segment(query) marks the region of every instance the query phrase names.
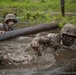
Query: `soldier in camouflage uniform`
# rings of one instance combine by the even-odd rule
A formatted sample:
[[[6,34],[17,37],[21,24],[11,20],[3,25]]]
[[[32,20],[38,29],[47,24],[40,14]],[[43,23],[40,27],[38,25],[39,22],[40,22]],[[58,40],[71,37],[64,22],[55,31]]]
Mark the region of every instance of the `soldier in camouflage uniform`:
[[[55,49],[62,46],[70,48],[74,50],[75,48],[76,50],[76,40],[75,42],[76,36],[76,29],[75,25],[69,24],[68,24],[64,25],[64,26],[61,30],[61,32],[57,34],[53,34],[53,33],[48,34],[48,36],[42,37],[37,37],[33,39],[30,45],[31,47],[37,50],[42,44],[45,48],[47,45],[54,48]]]
[[[16,16],[13,14],[7,14],[4,20],[4,21],[3,25],[1,22],[0,25],[0,33],[4,33],[5,31],[9,31],[13,30],[13,28],[17,22]]]

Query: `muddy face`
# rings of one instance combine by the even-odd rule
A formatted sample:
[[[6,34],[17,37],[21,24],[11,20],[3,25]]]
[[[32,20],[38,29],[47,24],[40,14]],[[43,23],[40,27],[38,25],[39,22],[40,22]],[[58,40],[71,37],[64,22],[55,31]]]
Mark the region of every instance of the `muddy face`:
[[[63,35],[62,41],[65,46],[69,46],[73,45],[74,41],[75,41],[75,37],[67,35]]]
[[[14,20],[11,19],[7,21],[7,25],[11,28],[13,27],[15,23]]]

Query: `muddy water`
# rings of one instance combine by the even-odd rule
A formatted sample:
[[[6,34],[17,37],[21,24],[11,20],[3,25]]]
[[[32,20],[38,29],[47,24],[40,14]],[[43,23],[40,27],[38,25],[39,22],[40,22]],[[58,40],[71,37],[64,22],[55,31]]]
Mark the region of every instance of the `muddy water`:
[[[59,68],[60,67],[52,69],[52,65],[53,66],[59,63],[61,64],[61,63],[73,58],[76,57],[76,51],[74,50],[63,50],[62,48],[62,51],[57,51],[53,53],[52,54],[50,50],[49,52],[49,48],[47,51],[42,51],[42,56],[44,57],[41,57],[41,56],[37,58],[38,59],[34,61],[36,62],[37,60],[37,63],[31,63],[26,65],[21,65],[20,67],[16,67],[18,68],[12,66],[8,66],[4,69],[1,67],[5,67],[4,66],[0,67],[3,69],[0,70],[0,75],[57,75],[56,71],[57,73]],[[1,42],[0,43],[0,55],[3,56],[1,55],[6,55],[10,53],[13,54],[24,54],[25,51],[27,46],[28,46],[28,43],[30,43],[32,39],[36,36],[39,36],[39,34],[31,36],[29,36],[25,37],[27,36],[24,36],[18,37],[14,39]],[[56,31],[50,31],[53,32],[58,32]],[[43,34],[46,35],[46,33],[49,33],[47,32]],[[23,66],[22,68],[21,66]],[[59,73],[57,74],[59,75]]]
[[[29,75],[33,75],[37,73],[36,71],[42,69],[49,68],[47,67],[52,66],[52,63],[53,65],[55,61],[54,58],[53,54],[47,55],[46,56],[43,52],[43,55],[45,55],[44,59],[43,57],[38,58],[38,60],[35,60],[35,62],[38,61],[38,63],[33,63],[28,65],[28,68],[26,67],[27,65],[26,66],[24,65],[20,66],[20,64],[18,68],[17,66],[17,68],[12,66],[5,66],[7,67],[3,66],[0,67],[1,71],[0,69],[0,75],[26,75],[24,74]],[[31,42],[32,38],[36,36],[31,36],[33,37],[29,36],[25,37],[27,36],[21,36],[23,37],[18,37],[14,39],[5,41],[4,42],[0,42],[0,54],[1,56],[11,54],[15,54],[13,55],[20,54],[25,54],[23,53],[26,49],[26,47],[27,47],[29,42]],[[50,60],[50,55],[52,57]],[[49,62],[49,60],[51,61],[53,62]],[[38,35],[37,33],[36,37]],[[45,61],[46,60],[48,61]]]

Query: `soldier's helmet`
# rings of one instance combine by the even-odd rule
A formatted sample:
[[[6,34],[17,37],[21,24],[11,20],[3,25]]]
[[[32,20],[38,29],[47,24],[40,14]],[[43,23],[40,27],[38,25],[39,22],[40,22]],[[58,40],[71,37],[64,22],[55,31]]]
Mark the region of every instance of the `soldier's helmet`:
[[[72,24],[65,24],[61,31],[62,36],[63,34],[72,36],[76,37],[76,26]]]
[[[6,22],[11,19],[14,20],[15,23],[17,23],[17,20],[15,15],[13,14],[7,14],[4,20],[4,23],[8,23]]]

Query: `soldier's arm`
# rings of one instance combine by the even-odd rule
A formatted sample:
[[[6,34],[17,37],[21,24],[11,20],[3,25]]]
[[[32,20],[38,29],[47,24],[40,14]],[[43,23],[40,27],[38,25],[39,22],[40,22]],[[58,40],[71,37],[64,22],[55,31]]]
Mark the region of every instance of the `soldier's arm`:
[[[4,24],[0,23],[0,34],[2,34],[6,31],[3,30],[3,25]]]
[[[55,34],[51,33],[49,34],[45,37],[37,37],[33,39],[31,43],[32,47],[39,47],[40,44],[50,44],[51,46],[52,42],[54,42],[54,40],[57,36],[59,34]],[[54,44],[55,43],[53,43],[53,44]]]
[[[36,49],[38,49],[40,46],[40,44],[46,44],[50,42],[49,38],[45,37],[37,37],[35,38],[34,38],[30,44],[30,46],[31,46]]]
[[[47,37],[37,37],[32,40],[32,41],[36,41],[41,44],[46,44],[50,42],[50,38],[46,36]]]

